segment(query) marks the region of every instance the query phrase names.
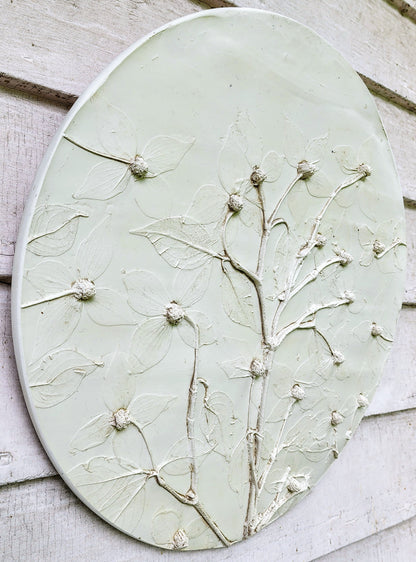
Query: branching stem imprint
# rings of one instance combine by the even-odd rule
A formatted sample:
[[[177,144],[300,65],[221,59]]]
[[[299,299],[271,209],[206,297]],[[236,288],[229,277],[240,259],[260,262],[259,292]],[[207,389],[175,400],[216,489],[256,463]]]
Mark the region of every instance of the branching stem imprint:
[[[125,164],[130,166],[131,162],[130,161],[121,157],[114,156],[97,150],[79,143],[67,135],[64,134],[63,137],[72,144],[81,149],[85,151],[100,157]]]
[[[23,304],[20,308],[25,309],[40,304],[44,304],[48,302],[69,296],[73,296],[76,294],[75,293],[74,289],[68,289],[68,290],[58,293],[44,297],[35,301],[32,301],[28,303]]]
[[[321,210],[314,221],[311,233],[305,244],[301,247],[297,253],[294,266],[289,274],[287,284],[283,292],[283,295],[277,306],[273,320],[272,331],[276,330],[281,314],[293,296],[299,292],[303,287],[298,288],[296,284],[299,274],[307,257],[316,246],[317,238],[322,221],[331,204],[341,191],[355,184],[365,177],[365,173],[357,174],[341,183],[332,193],[325,202]],[[316,276],[332,263],[327,263],[319,266],[304,279],[305,285],[314,280],[315,273],[317,269]],[[338,263],[343,263],[340,258]]]
[[[232,544],[206,510],[199,499],[198,495],[197,484],[196,450],[195,435],[195,412],[199,381],[207,391],[208,385],[204,379],[199,379],[197,375],[200,343],[200,334],[198,325],[188,316],[183,319],[194,329],[194,356],[193,369],[188,394],[188,403],[186,415],[186,430],[189,450],[190,464],[190,487],[185,495],[178,492],[160,475],[160,470],[157,469],[152,461],[153,466],[157,483],[179,501],[184,504],[193,507],[224,546],[228,546]],[[151,459],[150,450],[145,442]],[[140,434],[144,437],[142,430]]]
[[[264,419],[269,377],[276,350],[291,333],[301,329],[312,329],[322,335],[332,353],[332,349],[324,336],[316,329],[315,318],[319,311],[350,304],[352,300],[351,295],[342,296],[329,302],[311,305],[299,318],[286,326],[279,328],[279,321],[281,313],[289,301],[310,283],[314,281],[327,268],[334,265],[344,265],[350,261],[345,256],[339,255],[329,258],[307,274],[301,282],[297,281],[298,277],[306,258],[317,245],[317,238],[322,221],[329,207],[339,193],[365,177],[364,173],[356,175],[340,184],[326,200],[321,210],[315,219],[310,236],[298,251],[293,268],[288,277],[288,284],[278,302],[270,327],[268,321],[263,286],[265,259],[272,228],[278,224],[284,224],[289,229],[285,220],[277,216],[283,203],[293,188],[303,177],[298,173],[283,193],[268,218],[266,216],[264,195],[262,182],[256,186],[262,221],[262,230],[255,273],[250,271],[233,256],[228,246],[226,234],[228,224],[235,213],[229,210],[222,224],[222,241],[224,253],[232,268],[251,282],[256,293],[262,334],[262,357],[264,373],[260,380],[253,376],[250,385],[246,435],[249,481],[249,488],[243,536],[248,537],[269,522],[281,505],[278,492],[269,507],[261,514],[257,513],[258,500],[281,446],[281,440],[287,420],[294,406],[295,400],[291,402],[286,416],[282,424],[277,441],[267,461],[263,472],[259,475],[259,468],[261,453],[261,444],[264,434]],[[258,401],[254,408],[252,403],[257,386],[261,386]]]
[[[406,243],[398,239],[397,239],[389,246],[383,251],[381,253],[375,254],[375,258],[378,259],[382,258],[383,257],[389,252],[395,248],[402,245],[406,247]]]
[[[231,545],[232,541],[228,539],[208,513],[199,499],[197,494],[196,485],[196,475],[194,439],[194,419],[190,417],[194,414],[197,381],[196,374],[196,360],[190,388],[189,404],[187,415],[187,426],[188,438],[191,449],[191,468],[190,472],[191,480],[190,490],[185,495],[179,492],[167,482],[160,472],[164,465],[156,466],[149,443],[142,428],[133,419],[129,422],[136,428],[144,442],[152,467],[150,470],[145,471],[141,470],[138,474],[147,474],[147,478],[154,478],[158,485],[162,488],[178,501],[183,504],[192,507],[203,519],[208,526],[225,547]],[[189,321],[195,330],[196,338],[199,338],[197,326],[190,320]],[[196,391],[191,393],[191,388]]]
[[[198,513],[224,546],[230,546],[233,541],[229,540],[221,530],[214,520],[209,516],[201,502],[196,499],[190,499],[186,496],[176,491],[160,474],[156,469],[151,475],[151,476],[155,478],[159,486],[164,489],[182,504],[190,506]]]
[[[282,438],[286,425],[288,419],[293,409],[294,404],[296,400],[292,400],[289,405],[286,414],[284,418],[280,429],[279,434],[274,447],[268,459],[265,467],[259,479],[258,484],[259,494],[263,489],[267,478],[281,448],[281,442]]]
[[[189,388],[188,402],[186,418],[186,425],[190,459],[190,487],[188,493],[188,497],[195,497],[197,493],[197,474],[196,461],[195,438],[195,410],[198,388],[198,380],[197,375],[199,350],[200,344],[199,331],[198,327],[187,315],[184,320],[188,322],[193,329],[195,334],[194,351],[194,362],[192,375]]]
[[[272,213],[267,221],[269,225],[272,225],[277,216],[278,211],[279,211],[281,206],[289,194],[297,183],[302,177],[302,176],[303,175],[298,173],[289,185],[277,203]]]
[[[181,216],[166,217],[129,233],[147,237],[161,257],[172,267],[192,270],[203,264],[216,261],[233,287],[233,297],[250,304],[250,314],[254,310],[260,333],[253,327],[258,337],[258,356],[253,358],[249,368],[250,380],[246,421],[238,447],[242,444],[247,455],[244,468],[248,476],[247,503],[245,509],[242,536],[246,538],[255,533],[270,522],[285,503],[307,489],[307,475],[295,475],[290,466],[282,466],[279,482],[273,482],[273,493],[267,483],[281,451],[293,444],[295,438],[284,440],[290,425],[289,420],[305,392],[298,386],[296,392],[292,389],[284,416],[268,448],[267,443],[266,421],[271,374],[276,354],[285,340],[298,330],[312,330],[322,341],[337,365],[344,360],[342,354],[334,350],[326,336],[317,326],[321,311],[350,305],[355,299],[351,291],[305,305],[297,318],[283,322],[283,314],[291,301],[327,271],[332,272],[349,264],[353,257],[343,250],[334,249],[334,255],[318,260],[318,251],[327,241],[320,231],[324,219],[331,205],[342,191],[364,180],[372,172],[368,165],[361,164],[325,198],[312,223],[310,230],[296,247],[282,290],[278,295],[266,296],[269,290],[266,277],[271,242],[275,237],[275,228],[281,224],[285,229],[284,234],[289,237],[292,233],[290,223],[282,215],[288,197],[297,185],[319,171],[315,162],[300,161],[293,178],[268,209],[269,194],[264,191],[269,179],[258,163],[254,165],[248,184],[256,193],[255,207],[261,222],[259,236],[256,240],[254,265],[248,265],[237,256],[230,239],[229,225],[239,220],[245,204],[244,188],[235,195],[227,190],[229,201],[220,208],[220,218],[216,218],[219,232],[212,233],[206,223],[194,223]],[[136,473],[154,481],[180,504],[191,507],[200,516],[222,544],[227,546],[233,544],[202,504],[198,490],[202,471],[197,454],[197,403],[199,398],[205,412],[210,412],[216,421],[221,420],[214,403],[210,404],[209,383],[199,375],[199,361],[204,338],[203,322],[196,321],[197,316],[180,308],[177,316],[168,321],[173,327],[182,322],[193,332],[193,343],[185,342],[192,348],[193,358],[192,371],[189,378],[185,421],[186,460],[189,465],[189,486],[186,492],[179,492],[162,470],[172,459],[158,465],[142,427],[133,420],[129,421],[138,431],[148,455],[151,468]],[[96,156],[122,163],[136,178],[149,177],[147,163],[138,155],[132,155],[132,160],[111,155],[80,144],[69,136],[63,135],[68,142]],[[26,308],[69,296],[85,301],[95,295],[93,283],[87,279],[80,279],[68,290],[22,305]],[[403,243],[396,238],[389,247],[379,247],[375,256],[378,260]],[[372,335],[390,341],[379,326],[374,324]],[[238,280],[243,288],[240,297],[232,282],[233,278]],[[242,326],[254,326],[248,321],[243,315]],[[228,460],[227,455],[218,448],[218,453]],[[226,311],[232,321],[239,322]],[[307,265],[313,261],[313,268]],[[314,259],[306,259],[312,254]]]
[[[71,223],[71,221],[77,218],[81,218],[82,217],[87,218],[89,215],[85,213],[79,211],[74,213],[73,216],[64,221],[64,222],[53,229],[37,234],[36,235],[29,238],[27,242],[29,244],[33,242],[46,236],[49,236],[55,234],[60,230],[66,226]]]
[[[142,429],[136,421],[132,420],[130,422],[138,431],[143,440],[147,452],[153,468],[154,470],[155,465],[152,453],[148,442]]]

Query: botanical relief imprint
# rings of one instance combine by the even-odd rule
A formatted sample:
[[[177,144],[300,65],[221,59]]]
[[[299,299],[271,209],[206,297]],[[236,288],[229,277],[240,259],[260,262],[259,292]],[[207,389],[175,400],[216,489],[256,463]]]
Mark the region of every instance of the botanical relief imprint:
[[[372,136],[357,151],[345,146],[332,146],[326,132],[309,139],[293,124],[286,119],[284,153],[265,145],[249,115],[241,112],[225,133],[218,159],[218,183],[202,183],[189,200],[185,217],[173,212],[161,216],[163,204],[147,213],[146,226],[127,225],[125,237],[139,237],[149,247],[165,272],[166,284],[138,258],[136,268],[121,273],[127,297],[99,282],[111,261],[112,246],[102,243],[110,219],[106,218],[77,246],[75,271],[69,271],[63,261],[44,259],[27,272],[27,278],[40,295],[21,307],[41,310],[30,385],[40,407],[56,406],[79,390],[83,378],[99,366],[103,405],[79,426],[70,443],[71,454],[83,456],[69,473],[71,480],[96,510],[127,532],[139,536],[142,516],[152,517],[151,536],[156,545],[177,550],[229,544],[255,534],[304,495],[348,440],[369,403],[368,390],[338,392],[350,378],[349,349],[343,348],[344,333],[352,332],[358,346],[373,346],[374,354],[391,346],[393,328],[381,317],[373,318],[367,295],[356,288],[356,277],[373,267],[388,275],[401,267],[402,226],[390,221],[376,225],[364,191],[372,189],[373,157],[377,142]],[[145,182],[177,167],[195,140],[187,137],[157,135],[142,147],[136,144],[136,132],[126,115],[111,105],[106,129],[97,130],[97,144],[89,147],[69,131],[64,137],[71,145],[98,158],[73,198],[105,201],[122,193],[130,179]],[[131,325],[131,336],[124,348],[92,362],[70,347],[70,342],[83,308],[97,326]],[[77,220],[88,215],[71,207],[40,210],[35,230],[44,233],[51,249],[34,252],[41,256],[57,256],[54,233],[61,233],[65,252],[74,244]],[[223,467],[214,476],[226,481],[232,502],[240,506],[240,532],[231,532],[211,503],[208,467]],[[183,396],[168,391],[170,372],[165,372],[165,391],[142,392],[140,382],[160,369],[181,368],[170,357],[189,367]],[[161,454],[160,438],[172,413],[183,436]],[[334,220],[334,208],[341,217],[352,204],[360,209],[360,225]],[[200,358],[204,353],[217,363],[216,379]],[[209,291],[217,292],[210,315],[204,299]],[[328,174],[323,164],[330,159],[338,174]],[[161,500],[157,508],[145,499],[153,493]],[[216,389],[220,372],[225,384]],[[153,197],[157,204],[161,193],[155,189]],[[102,447],[111,447],[111,455],[102,453]],[[53,351],[64,342],[68,350]],[[226,390],[234,385],[241,394]],[[216,351],[222,346],[227,358]],[[221,282],[214,288],[213,276]],[[287,350],[297,350],[292,358]],[[353,250],[347,243],[354,238]]]
[[[84,309],[93,322],[100,325],[111,326],[133,323],[132,315],[124,297],[116,291],[101,284],[100,279],[110,264],[113,248],[108,244],[103,243],[111,218],[106,216],[79,245],[75,260],[75,266],[71,271],[63,261],[47,259],[41,261],[33,268],[27,271],[26,278],[41,296],[37,299],[22,304],[22,309],[36,308],[39,312],[38,317],[37,332],[33,354],[35,359],[67,341],[76,328]]]
[[[163,199],[163,193],[168,191],[169,187],[166,182],[161,176],[166,173],[176,168],[193,144],[195,139],[181,135],[157,135],[147,141],[143,141],[135,127],[126,114],[111,104],[105,102],[105,122],[97,118],[96,142],[93,146],[85,145],[82,140],[68,132],[64,134],[64,138],[73,145],[97,157],[97,163],[92,167],[78,191],[73,194],[74,199],[81,200],[108,200],[122,193],[126,189],[131,179],[142,184],[155,181],[159,194]],[[154,206],[150,201],[148,211],[151,216],[155,209],[160,209],[160,199],[158,199],[158,205]]]
[[[64,349],[49,353],[40,360],[31,365],[29,369],[29,384],[34,402],[37,407],[44,408],[55,406],[73,395],[77,390],[83,379],[94,371],[98,367],[102,367],[104,363],[100,360],[94,361],[74,349]]]
[[[67,206],[50,204],[39,207],[35,212],[32,221],[28,242],[28,249],[35,254],[41,256],[54,256],[61,255],[68,251],[72,246],[75,240],[78,228],[78,219],[81,217],[89,217],[86,212]]]

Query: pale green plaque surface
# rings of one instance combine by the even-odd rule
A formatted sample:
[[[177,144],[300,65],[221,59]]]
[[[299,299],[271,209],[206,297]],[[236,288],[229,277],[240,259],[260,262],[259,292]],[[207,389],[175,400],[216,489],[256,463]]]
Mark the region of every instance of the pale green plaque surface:
[[[391,152],[371,95],[344,59],[309,29],[275,14],[252,10],[224,9],[203,12],[170,24],[136,44],[105,71],[74,106],[44,160],[25,212],[16,253],[13,294],[14,341],[23,388],[35,427],[54,465],[76,494],[99,515],[123,531],[146,542],[170,549],[201,549],[229,545],[259,531],[302,498],[336,458],[359,423],[379,381],[393,337],[403,291],[405,256],[403,203]]]

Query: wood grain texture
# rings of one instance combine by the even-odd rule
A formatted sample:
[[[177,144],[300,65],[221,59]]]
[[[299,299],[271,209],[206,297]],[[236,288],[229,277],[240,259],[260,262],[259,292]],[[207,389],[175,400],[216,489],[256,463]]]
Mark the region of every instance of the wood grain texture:
[[[0,204],[2,211],[0,218],[0,279],[10,282],[15,242],[26,198],[43,155],[49,143],[66,114],[66,109],[59,105],[45,102],[36,97],[0,88],[0,158],[5,164],[0,169]],[[376,96],[377,105],[392,146],[402,184],[403,192],[407,204],[416,206],[416,160],[414,156],[414,143],[408,139],[416,139],[416,114],[408,112]],[[408,292],[410,301],[416,302],[416,264],[412,262],[409,268]],[[409,226],[409,240],[416,239],[416,214],[411,210],[408,217],[410,223],[415,223],[415,227]],[[413,247],[411,241],[409,247]]]
[[[172,19],[201,9],[206,6],[219,7],[231,5],[271,10],[296,19],[318,32],[343,54],[356,70],[392,92],[416,104],[416,60],[412,54],[416,46],[416,28],[412,20],[403,17],[395,7],[380,0],[351,0],[347,3],[334,0],[322,0],[318,2],[305,2],[301,0],[237,0],[231,3],[220,0],[209,0],[204,4],[183,0],[164,2],[152,0],[138,2],[134,1],[93,0],[88,2],[57,0],[53,2],[27,0],[19,2],[5,2],[2,8],[2,16],[6,22],[0,35],[0,50],[5,53],[0,70],[9,81],[11,77],[33,83],[36,89],[45,88],[51,91],[56,90],[60,99],[80,94],[96,74],[129,45],[140,37]]]
[[[413,0],[408,1],[402,0],[386,0],[398,10],[401,15],[407,17],[416,22],[416,2]]]
[[[407,265],[407,271],[406,288],[404,300],[407,304],[414,305],[416,302],[416,207],[405,208],[407,254],[408,258]]]
[[[378,96],[374,96],[375,101],[391,146],[396,163],[402,187],[404,198],[409,201],[416,201],[416,161],[414,157],[416,142],[416,114],[408,111],[394,104],[389,102]]]
[[[2,367],[2,375],[0,379],[0,444],[0,485],[42,477],[56,473],[40,444],[32,425],[26,408],[15,365],[10,324],[10,286],[0,283],[0,323],[1,329],[0,356]],[[416,408],[416,379],[413,372],[413,366],[416,362],[416,346],[408,346],[408,342],[416,339],[416,308],[404,308],[401,313],[396,340],[381,383],[367,413],[372,415],[407,409]]]
[[[0,160],[3,164],[0,168],[0,206],[2,210],[0,214],[0,279],[8,280],[10,278],[16,235],[27,194],[41,160],[51,139],[66,113],[65,109],[57,105],[51,104],[29,96],[11,92],[0,88]]]
[[[171,0],[167,1],[153,0],[73,0],[69,2],[65,0],[50,2],[46,0],[24,0],[16,2],[2,2],[2,24],[0,36],[0,50],[3,54],[0,69],[7,81],[13,78],[28,83],[33,83],[34,91],[38,92],[43,88],[51,92],[55,90],[60,100],[73,99],[74,95],[79,95],[97,74],[120,53],[139,38],[173,19],[201,10],[203,6],[198,2],[190,0]],[[0,73],[0,85],[2,80]]]
[[[308,26],[325,38],[331,45],[338,49],[357,71],[414,103],[416,99],[416,59],[414,55],[416,47],[416,28],[413,21],[403,17],[395,7],[381,0],[350,0],[346,3],[335,0],[321,0],[317,2],[306,2],[299,0],[233,0],[230,5],[271,10],[294,19]],[[207,4],[214,8],[224,3],[216,0],[207,0]]]
[[[0,363],[1,367],[0,388],[0,485],[6,482],[13,482],[29,478],[38,478],[56,473],[40,444],[28,414],[17,374],[12,341],[10,321],[10,286],[0,283]]]
[[[314,562],[388,562],[409,561],[416,560],[416,516],[407,521],[366,538],[343,548],[323,557],[317,558]]]
[[[372,415],[379,414],[412,408],[416,408],[416,379],[414,371],[414,366],[416,363],[416,346],[408,344],[416,339],[416,309],[412,308],[404,307],[400,314],[394,346],[385,366],[383,377],[374,397],[366,413],[368,415]]]
[[[294,562],[310,560],[416,516],[416,442],[414,438],[415,411],[390,415],[367,418],[361,425],[352,441],[309,496],[277,521],[246,542],[240,543],[227,550],[187,553],[186,560],[196,562],[217,562],[229,560],[236,562],[254,562],[259,560],[288,561]],[[0,559],[5,562],[27,559],[44,562],[90,560],[104,562],[137,560],[179,562],[185,558],[182,553],[164,553],[128,538],[101,521],[70,493],[59,478],[47,478],[28,483],[3,487],[0,492],[1,530]],[[409,445],[405,449],[401,442],[405,442]]]

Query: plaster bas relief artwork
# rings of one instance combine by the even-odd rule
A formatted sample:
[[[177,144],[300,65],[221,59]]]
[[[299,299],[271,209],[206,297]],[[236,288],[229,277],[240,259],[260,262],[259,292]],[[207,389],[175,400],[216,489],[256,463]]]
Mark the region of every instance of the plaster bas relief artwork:
[[[16,262],[18,283],[14,286],[14,319],[17,356],[26,397],[36,428],[53,462],[77,495],[104,519],[131,536],[165,549],[185,550],[225,547],[257,533],[304,497],[339,454],[361,420],[377,386],[394,335],[402,294],[406,253],[401,192],[388,142],[370,94],[343,58],[309,29],[275,14],[253,10],[225,9],[208,11],[174,22],[130,49],[97,80],[72,110],[41,169],[23,222]]]

